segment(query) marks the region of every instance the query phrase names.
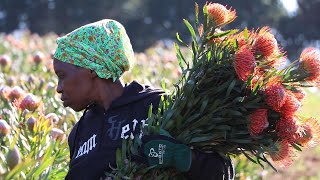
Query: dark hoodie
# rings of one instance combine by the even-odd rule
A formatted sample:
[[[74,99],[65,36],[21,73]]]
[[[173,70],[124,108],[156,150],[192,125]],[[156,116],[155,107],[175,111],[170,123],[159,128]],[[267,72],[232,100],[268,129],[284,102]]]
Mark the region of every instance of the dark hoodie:
[[[124,88],[124,92],[122,96],[113,101],[109,109],[106,112],[103,107],[95,104],[91,105],[87,108],[79,121],[74,126],[69,136],[68,140],[70,151],[70,159],[69,171],[65,179],[88,180],[94,180],[104,176],[104,172],[110,171],[110,167],[115,167],[116,156],[115,156],[117,148],[121,148],[122,143],[122,139],[133,137],[133,135],[142,135],[139,127],[146,124],[149,107],[152,103],[153,107],[157,107],[161,96],[164,92],[161,90],[153,89],[148,86],[143,86],[134,81]],[[199,173],[194,172],[190,172],[193,176]],[[200,170],[194,167],[190,169]],[[201,163],[196,166],[201,167]],[[216,166],[217,161],[215,161]]]

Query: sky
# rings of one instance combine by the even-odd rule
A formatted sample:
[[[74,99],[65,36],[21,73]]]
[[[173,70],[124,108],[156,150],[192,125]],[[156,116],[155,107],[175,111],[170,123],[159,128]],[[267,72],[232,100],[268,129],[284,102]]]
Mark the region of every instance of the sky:
[[[281,0],[281,1],[284,5],[290,15],[294,15],[296,12],[296,11],[298,8],[297,0]]]

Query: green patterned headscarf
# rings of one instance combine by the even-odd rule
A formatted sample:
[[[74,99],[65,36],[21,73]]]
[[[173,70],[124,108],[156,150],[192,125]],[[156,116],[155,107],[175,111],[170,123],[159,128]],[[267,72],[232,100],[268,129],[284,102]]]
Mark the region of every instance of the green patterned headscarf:
[[[109,79],[110,77],[114,81],[120,77],[125,71],[129,70],[130,64],[134,55],[130,41],[123,26],[117,21],[109,19],[105,19],[100,21],[85,25],[71,32],[64,36],[57,39],[58,46],[55,51],[54,58],[61,61],[85,68],[95,71],[100,78]]]

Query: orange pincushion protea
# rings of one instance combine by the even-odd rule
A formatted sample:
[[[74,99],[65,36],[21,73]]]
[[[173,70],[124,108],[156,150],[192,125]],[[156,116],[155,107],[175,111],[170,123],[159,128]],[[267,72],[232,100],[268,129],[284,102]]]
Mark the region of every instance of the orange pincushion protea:
[[[300,56],[301,62],[300,68],[301,68],[309,74],[309,78],[308,76],[305,80],[310,81],[320,81],[320,55],[319,51],[315,48],[307,48],[305,49],[304,49]]]
[[[263,130],[267,128],[269,124],[267,114],[267,109],[258,109],[251,114],[250,114],[248,118],[250,122],[249,125],[249,131],[252,136],[256,136],[260,134]]]
[[[214,21],[216,26],[221,26],[228,23],[232,22],[236,17],[236,11],[234,10],[228,9],[224,6],[218,3],[213,3],[211,2],[207,4],[208,13],[209,17],[211,17],[213,21]]]
[[[278,47],[277,41],[274,36],[270,31],[270,28],[268,27],[263,27],[259,32],[257,35],[257,36],[253,45],[253,48],[256,54],[262,55],[263,57],[267,57],[273,54],[276,49],[277,51]]]
[[[314,118],[310,117],[312,118],[308,118],[305,122],[299,129],[298,134],[297,132],[296,142],[300,144],[304,147],[313,147],[318,144],[319,144],[320,140],[320,124],[318,120]]]
[[[296,91],[291,91],[294,95],[300,102],[305,98],[306,94],[306,93],[303,89],[299,87],[295,87],[296,89]]]
[[[291,147],[290,146],[288,141],[287,140],[283,140],[275,143],[275,145],[276,149],[269,152],[270,154],[270,156],[274,162],[274,163],[280,167],[286,167],[290,165],[293,161],[291,157],[292,152],[293,152]]]
[[[276,124],[276,128],[275,128],[279,137],[283,138],[281,139],[286,139],[289,143],[293,143],[295,140],[295,135],[297,131],[299,126],[297,125],[296,120],[294,117],[288,117],[284,118],[281,118]]]
[[[286,91],[286,98],[284,103],[282,107],[281,108],[280,113],[281,111],[282,116],[287,117],[293,116],[300,108],[301,107],[301,103],[291,91]]]
[[[265,100],[266,104],[272,108],[274,110],[278,112],[280,112],[281,108],[284,104],[286,99],[286,91],[283,85],[278,83],[272,83],[270,82],[265,90],[265,94],[266,96]]]
[[[241,81],[246,81],[252,72],[253,72],[256,65],[255,58],[251,50],[246,46],[242,47],[242,49],[241,47],[235,55],[234,67],[237,75],[239,79],[243,80]]]

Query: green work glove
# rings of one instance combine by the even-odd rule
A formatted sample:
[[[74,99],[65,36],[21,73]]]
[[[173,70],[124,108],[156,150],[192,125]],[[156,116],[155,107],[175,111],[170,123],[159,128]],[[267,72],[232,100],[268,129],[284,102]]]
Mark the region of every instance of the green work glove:
[[[179,172],[185,172],[189,170],[191,166],[192,158],[192,152],[190,148],[186,145],[180,143],[173,139],[173,138],[162,135],[150,135],[146,136],[143,136],[142,139],[143,144],[142,149],[147,161],[150,166],[163,167],[172,167],[176,168]]]

